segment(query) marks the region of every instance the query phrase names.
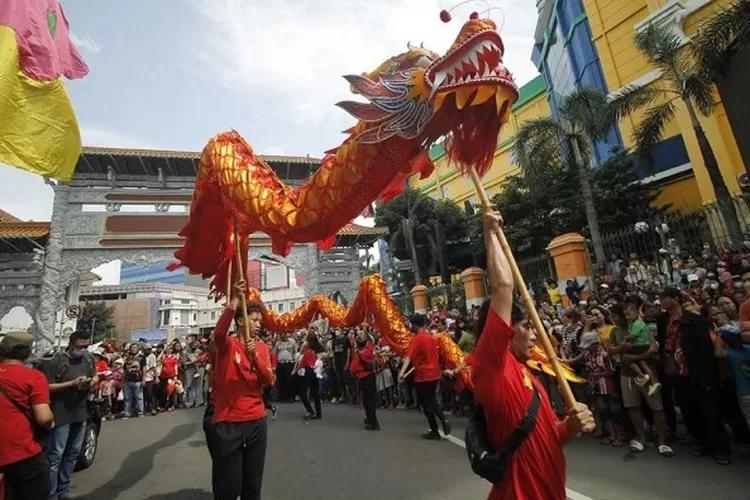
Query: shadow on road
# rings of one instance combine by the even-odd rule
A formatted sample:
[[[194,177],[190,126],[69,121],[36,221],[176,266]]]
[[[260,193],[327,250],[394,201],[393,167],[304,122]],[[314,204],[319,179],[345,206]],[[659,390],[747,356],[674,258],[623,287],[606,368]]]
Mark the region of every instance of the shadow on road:
[[[170,493],[153,495],[146,498],[143,500],[210,500],[214,497],[211,493],[197,489],[184,489],[179,491]]]
[[[163,438],[139,450],[132,452],[126,457],[118,471],[113,478],[93,491],[85,495],[86,500],[115,499],[122,492],[129,489],[146,476],[154,468],[154,457],[157,452],[176,444],[195,433],[198,423],[187,423],[175,427]],[[201,500],[210,499],[211,496],[200,490],[185,490],[181,492],[149,497],[150,500],[159,500],[182,499]],[[194,496],[180,496],[183,494],[190,494]]]

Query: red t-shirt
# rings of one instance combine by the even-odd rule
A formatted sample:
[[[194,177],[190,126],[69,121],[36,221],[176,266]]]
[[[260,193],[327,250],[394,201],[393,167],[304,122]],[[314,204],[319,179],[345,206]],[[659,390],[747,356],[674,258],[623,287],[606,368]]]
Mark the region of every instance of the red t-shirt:
[[[177,371],[178,357],[170,354],[171,355],[165,355],[162,360],[162,367],[160,375],[160,378],[164,379],[176,377]]]
[[[411,341],[407,355],[415,368],[414,373],[415,377],[414,379],[415,383],[435,381],[441,379],[441,371],[438,353],[438,346],[437,341],[431,334],[422,329]]]
[[[302,352],[302,355],[299,364],[299,368],[306,368],[313,369],[317,360],[317,356],[315,352],[311,349],[307,347],[305,347]]]
[[[489,500],[566,500],[566,463],[560,440],[557,418],[552,409],[546,392],[534,376],[530,375],[526,367],[510,353],[511,327],[491,308],[484,329],[471,359],[475,398],[484,409],[491,443],[494,449],[501,449],[510,435],[517,427],[529,408],[532,396],[532,383],[536,386],[540,399],[540,406],[535,427],[520,447],[514,453],[502,482],[493,486],[489,496]]]
[[[27,415],[32,416],[31,406],[50,403],[49,386],[44,373],[21,364],[11,363],[0,363],[0,384],[11,397],[27,411],[26,415],[22,414],[4,395],[0,394],[0,444],[0,467],[38,455],[42,450],[39,444],[34,440],[32,426]]]
[[[278,356],[274,351],[270,351],[270,357],[271,367],[275,370],[278,366]]]
[[[366,346],[360,351],[355,353],[352,357],[349,369],[350,373],[360,379],[362,379],[374,373],[372,370],[367,370],[364,365],[368,363],[371,367],[374,360],[374,344],[368,342]]]
[[[266,413],[262,396],[264,387],[274,385],[274,374],[270,365],[270,356],[268,346],[259,340],[255,345],[257,356],[256,362],[251,361],[243,344],[235,337],[226,334],[234,316],[234,311],[227,308],[220,318],[215,328],[213,336],[216,353],[214,359],[216,363],[212,381],[213,385],[215,412],[212,423],[225,422],[246,422],[264,418]]]

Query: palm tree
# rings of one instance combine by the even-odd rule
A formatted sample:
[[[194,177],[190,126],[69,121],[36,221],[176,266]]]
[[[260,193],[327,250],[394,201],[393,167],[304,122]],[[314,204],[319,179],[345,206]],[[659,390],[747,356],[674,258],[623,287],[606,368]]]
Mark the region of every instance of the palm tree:
[[[697,115],[710,116],[715,107],[713,83],[710,74],[701,67],[699,54],[691,44],[687,44],[675,34],[660,27],[651,25],[635,36],[636,46],[643,52],[652,64],[661,70],[663,86],[629,86],[620,91],[613,101],[623,111],[631,111],[644,106],[648,106],[643,119],[635,128],[633,138],[637,148],[644,158],[649,159],[654,148],[662,139],[665,128],[674,117],[681,103],[686,109],[710,180],[712,184],[718,207],[727,227],[731,243],[738,244],[741,236],[741,230],[735,206],[713,150]]]
[[[549,180],[549,168],[575,169],[581,190],[587,222],[597,262],[603,264],[606,260],[591,184],[590,169],[593,163],[593,144],[606,138],[620,115],[618,107],[630,104],[628,100],[611,103],[603,93],[589,88],[583,88],[574,91],[563,98],[559,110],[559,120],[556,121],[549,117],[536,118],[525,122],[518,130],[514,148],[515,162],[521,169],[525,177],[531,182]]]

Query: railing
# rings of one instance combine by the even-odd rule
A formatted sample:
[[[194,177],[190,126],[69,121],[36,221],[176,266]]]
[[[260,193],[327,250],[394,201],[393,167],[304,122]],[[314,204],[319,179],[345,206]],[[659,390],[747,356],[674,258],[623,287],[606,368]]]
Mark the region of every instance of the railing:
[[[518,266],[525,281],[527,286],[532,288],[538,294],[546,289],[545,282],[551,279],[557,280],[555,268],[550,256],[546,252],[537,256],[523,258],[517,261]]]
[[[631,255],[642,259],[655,259],[660,249],[668,250],[672,255],[687,254],[700,255],[705,245],[715,248],[727,247],[730,241],[729,234],[718,206],[714,203],[693,211],[685,211],[663,215],[650,220],[634,221],[631,226],[612,231],[604,231],[602,241],[607,260],[628,259]],[[750,231],[750,212],[744,199],[736,198],[734,202],[742,230],[745,235]],[[592,261],[595,254],[589,240]],[[598,263],[594,263],[595,267],[599,267]]]

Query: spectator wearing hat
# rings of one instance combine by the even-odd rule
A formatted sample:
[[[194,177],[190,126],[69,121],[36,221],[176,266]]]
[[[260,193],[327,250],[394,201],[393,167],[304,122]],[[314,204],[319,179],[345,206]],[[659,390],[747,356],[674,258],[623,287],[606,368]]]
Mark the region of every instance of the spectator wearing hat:
[[[731,464],[729,441],[719,413],[719,402],[720,386],[715,348],[711,340],[709,324],[705,318],[683,308],[683,295],[677,288],[667,287],[660,293],[660,302],[665,312],[657,321],[659,355],[665,380],[664,390],[668,393],[669,385],[673,388],[676,401],[680,407],[688,432],[696,438],[697,447],[692,454],[697,457],[713,455],[719,465]]]
[[[9,498],[21,500],[47,499],[50,489],[50,467],[39,440],[39,430],[48,430],[52,425],[54,417],[50,407],[49,385],[43,374],[23,364],[30,356],[34,336],[25,332],[10,332],[0,342],[0,429],[0,471],[8,488]]]

